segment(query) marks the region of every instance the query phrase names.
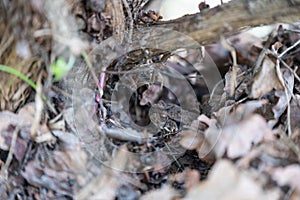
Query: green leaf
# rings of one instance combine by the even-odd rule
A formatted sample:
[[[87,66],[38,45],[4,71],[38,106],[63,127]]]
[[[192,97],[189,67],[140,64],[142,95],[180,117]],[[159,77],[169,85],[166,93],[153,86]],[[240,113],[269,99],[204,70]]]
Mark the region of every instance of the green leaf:
[[[61,57],[56,60],[51,66],[51,70],[54,76],[54,81],[58,81],[59,80],[66,75],[73,66],[75,62],[75,58],[72,54],[71,56],[68,63],[67,63],[65,59]]]
[[[2,71],[12,74],[16,76],[27,83],[29,85],[35,90],[36,90],[36,84],[30,79],[26,76],[20,72],[11,67],[3,65],[0,64],[0,71]]]

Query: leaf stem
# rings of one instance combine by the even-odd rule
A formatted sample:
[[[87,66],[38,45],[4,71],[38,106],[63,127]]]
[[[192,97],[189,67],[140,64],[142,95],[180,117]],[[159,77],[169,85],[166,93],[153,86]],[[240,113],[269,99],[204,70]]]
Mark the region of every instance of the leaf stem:
[[[27,83],[29,85],[36,91],[37,87],[35,83],[30,79],[26,76],[20,72],[16,70],[11,67],[3,65],[0,64],[0,71],[2,71],[12,74],[16,76]]]

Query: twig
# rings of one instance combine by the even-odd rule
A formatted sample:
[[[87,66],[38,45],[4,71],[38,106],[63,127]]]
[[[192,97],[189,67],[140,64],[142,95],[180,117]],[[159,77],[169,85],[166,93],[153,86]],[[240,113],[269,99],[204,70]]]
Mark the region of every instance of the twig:
[[[35,31],[33,35],[35,38],[46,36],[51,36],[51,29],[46,29],[48,28],[44,29],[40,29]]]
[[[285,54],[300,44],[300,38],[298,41],[288,48],[278,56],[278,58],[282,58]]]
[[[293,30],[288,30],[288,31],[296,33],[300,33],[300,30],[295,30],[291,29]]]
[[[51,88],[53,90],[56,92],[57,92],[68,98],[73,99],[71,98],[75,98],[79,99],[80,98],[74,97],[72,95],[65,91],[54,85],[52,85]]]
[[[14,34],[10,35],[10,37],[6,40],[4,44],[1,44],[0,53],[0,57],[1,59],[2,55],[4,52],[9,46],[13,41],[14,38],[13,35]]]
[[[184,168],[174,155],[171,150],[169,146],[165,141],[164,143],[165,145],[171,154],[171,155],[173,159],[177,165],[179,169],[183,171],[184,169]]]
[[[268,49],[271,44],[276,32],[274,28],[272,32],[270,35],[269,35],[267,40],[264,46],[263,47],[262,51],[261,51],[257,60],[254,67],[253,68],[253,75],[256,76],[254,75],[258,72],[258,68],[259,69],[261,65],[263,60],[264,60],[265,55]]]
[[[233,98],[235,97],[235,91],[237,75],[237,62],[236,51],[234,47],[228,43],[224,37],[224,36],[221,35],[221,43],[223,47],[229,51],[230,51],[233,61],[232,69],[232,73],[230,77],[230,97]]]
[[[280,69],[280,64],[279,64],[280,62],[278,58],[276,61],[276,70],[277,76],[279,80],[284,88],[285,95],[288,102],[286,103],[288,104],[287,107],[287,119],[288,135],[291,136],[292,134],[291,126],[290,109],[290,101],[288,93],[289,89],[289,85],[286,84],[283,77],[282,73]]]
[[[103,88],[101,88],[101,84],[102,82],[103,80],[101,79],[101,83],[100,82],[96,75],[96,74],[92,65],[89,59],[87,54],[85,53],[87,52],[83,52],[82,55],[89,69],[96,84],[99,92],[102,98],[103,92]],[[102,73],[104,73],[103,71],[101,74],[101,77],[102,79]]]
[[[128,129],[112,128],[108,128],[104,126],[100,127],[98,127],[98,130],[101,132],[105,133],[108,137],[124,141],[131,141],[140,143],[145,140],[138,132],[132,129]]]
[[[17,126],[14,131],[13,133],[12,140],[10,146],[9,152],[5,163],[3,167],[1,169],[0,173],[0,177],[1,181],[2,179],[6,180],[8,175],[8,171],[7,171],[10,164],[12,160],[14,152],[15,147],[18,134],[20,130],[21,129]]]
[[[280,58],[278,58],[283,65],[293,73],[295,78],[300,82],[300,78],[296,72],[284,61]]]
[[[205,12],[185,16],[174,20],[158,22],[150,27],[155,27],[165,29],[169,29],[178,31],[192,38],[201,44],[207,44],[218,40],[220,35],[222,34],[226,36],[231,35],[242,27],[249,26],[253,26],[251,27],[262,25],[278,23],[290,22],[299,20],[300,14],[299,10],[300,6],[299,0],[288,1],[276,0],[262,0],[258,1],[244,0],[234,0],[223,5],[210,9]],[[178,41],[178,37],[170,31],[170,32],[155,38],[157,43],[163,43],[167,46],[176,44]]]
[[[30,133],[32,137],[32,138],[36,139],[37,133],[40,126],[40,124],[43,108],[44,107],[43,102],[41,97],[42,95],[41,75],[41,73],[38,77],[37,84],[37,86],[35,98],[35,106],[36,110],[35,112],[34,119],[33,123],[31,127]]]
[[[279,130],[281,131],[279,132],[281,137],[282,137],[284,142],[286,142],[288,147],[295,153],[296,156],[297,154],[298,160],[299,162],[300,160],[300,150],[298,146],[298,144],[297,146],[293,140],[290,139],[292,138],[287,137],[284,131],[283,130]]]
[[[134,21],[132,17],[132,13],[128,4],[127,0],[122,0],[124,6],[127,12],[127,13],[129,20],[129,29],[128,27],[129,34],[128,32],[129,36],[129,43],[133,42],[132,41],[133,29],[133,25]]]
[[[140,11],[140,6],[143,2],[143,0],[138,0],[133,2],[135,2],[135,4],[133,6],[133,13],[138,13],[139,9]]]

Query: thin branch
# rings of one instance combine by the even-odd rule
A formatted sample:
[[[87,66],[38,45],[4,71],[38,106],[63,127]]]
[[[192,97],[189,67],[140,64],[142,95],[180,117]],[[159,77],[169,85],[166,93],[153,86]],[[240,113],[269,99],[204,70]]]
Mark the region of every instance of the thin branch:
[[[241,27],[252,26],[259,26],[269,24],[291,22],[299,20],[300,16],[300,0],[287,1],[277,0],[262,0],[258,1],[244,0],[233,0],[228,3],[222,5],[196,14],[188,15],[182,17],[174,20],[158,22],[150,26],[153,27],[178,31],[192,38],[201,44],[207,44],[218,40],[221,34],[228,36],[232,35],[237,32],[239,32]],[[157,42],[163,42],[164,44],[173,45],[178,41],[178,37],[170,31],[169,34],[164,34],[157,38]],[[148,23],[144,28],[149,27]]]
[[[130,8],[128,4],[127,0],[122,0],[124,6],[126,10],[129,20],[128,35],[129,33],[129,41],[131,44],[133,32],[133,25],[134,21],[132,16],[133,16]]]
[[[8,171],[7,171],[10,164],[13,158],[13,156],[15,149],[16,142],[18,134],[20,130],[20,128],[18,127],[16,127],[13,133],[13,135],[11,141],[9,152],[5,163],[3,167],[1,168],[0,175],[0,180],[4,179],[5,180],[6,180],[8,175]]]

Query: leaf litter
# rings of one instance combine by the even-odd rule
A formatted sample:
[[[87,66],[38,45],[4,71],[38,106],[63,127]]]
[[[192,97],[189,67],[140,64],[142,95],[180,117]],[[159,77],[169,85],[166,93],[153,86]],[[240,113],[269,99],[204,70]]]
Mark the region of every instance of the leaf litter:
[[[99,100],[100,93],[94,92],[97,88],[91,78],[88,69],[77,63],[68,76],[72,77],[71,81],[66,79],[54,85],[50,84],[52,78],[46,68],[58,57],[66,57],[70,54],[79,55],[83,50],[88,51],[114,34],[119,33],[118,37],[121,41],[124,35],[120,34],[137,24],[149,26],[161,19],[158,12],[141,10],[142,1],[126,1],[127,5],[117,0],[110,3],[111,7],[105,7],[105,1],[66,1],[56,4],[34,0],[27,4],[14,0],[11,7],[22,4],[27,18],[32,19],[34,23],[16,18],[16,26],[12,27],[8,20],[1,28],[0,38],[8,41],[5,45],[2,40],[0,44],[4,54],[0,63],[14,65],[21,59],[25,62],[15,66],[23,69],[36,83],[41,76],[40,88],[53,103],[55,112],[44,105],[40,96],[36,95],[20,82],[14,82],[8,89],[1,81],[0,144],[0,157],[1,177],[0,195],[4,199],[192,199],[300,199],[300,176],[300,129],[299,48],[299,23],[274,25],[274,34],[269,35],[270,45],[261,39],[243,33],[227,38],[226,47],[220,42],[205,46],[221,73],[225,87],[221,94],[214,96],[218,103],[209,107],[210,98],[200,73],[191,68],[189,64],[194,62],[196,56],[192,50],[185,49],[181,56],[168,54],[150,49],[132,52],[124,57],[113,62],[107,69],[103,87],[103,101]],[[157,83],[136,88],[136,92],[130,100],[123,98],[130,103],[128,110],[135,124],[126,119],[124,106],[120,105],[115,107],[120,115],[111,112],[113,102],[106,102],[111,96],[111,92],[118,80],[118,74],[134,69],[138,63],[149,67],[154,62],[160,63],[160,71],[165,65],[171,75],[176,70],[189,81],[199,101],[199,112],[193,107],[182,107],[174,92],[169,90],[159,83],[163,76],[168,84],[172,82],[171,76],[166,79],[161,71],[153,76]],[[80,108],[87,106],[88,110],[74,109],[81,100],[69,102],[76,82],[84,83],[84,87],[74,89],[83,92],[84,103]],[[10,40],[6,31],[23,27],[25,22],[27,28],[20,40],[17,30]],[[184,85],[177,84],[175,90],[181,92],[192,106],[193,98],[187,93]],[[153,117],[158,115],[157,129],[146,127]],[[257,72],[252,69],[258,62],[259,56],[263,56]],[[58,12],[53,12],[58,5],[61,19],[57,20]],[[13,9],[5,7],[7,15],[11,15]],[[148,105],[158,105],[161,110],[155,110]],[[121,25],[117,23],[127,18],[131,19]],[[91,59],[92,63],[98,62],[96,57]],[[143,73],[137,69],[136,77]],[[36,66],[36,73],[29,71]],[[133,76],[129,81],[136,81]],[[22,68],[23,64],[30,68]],[[121,48],[118,53],[123,53]]]

